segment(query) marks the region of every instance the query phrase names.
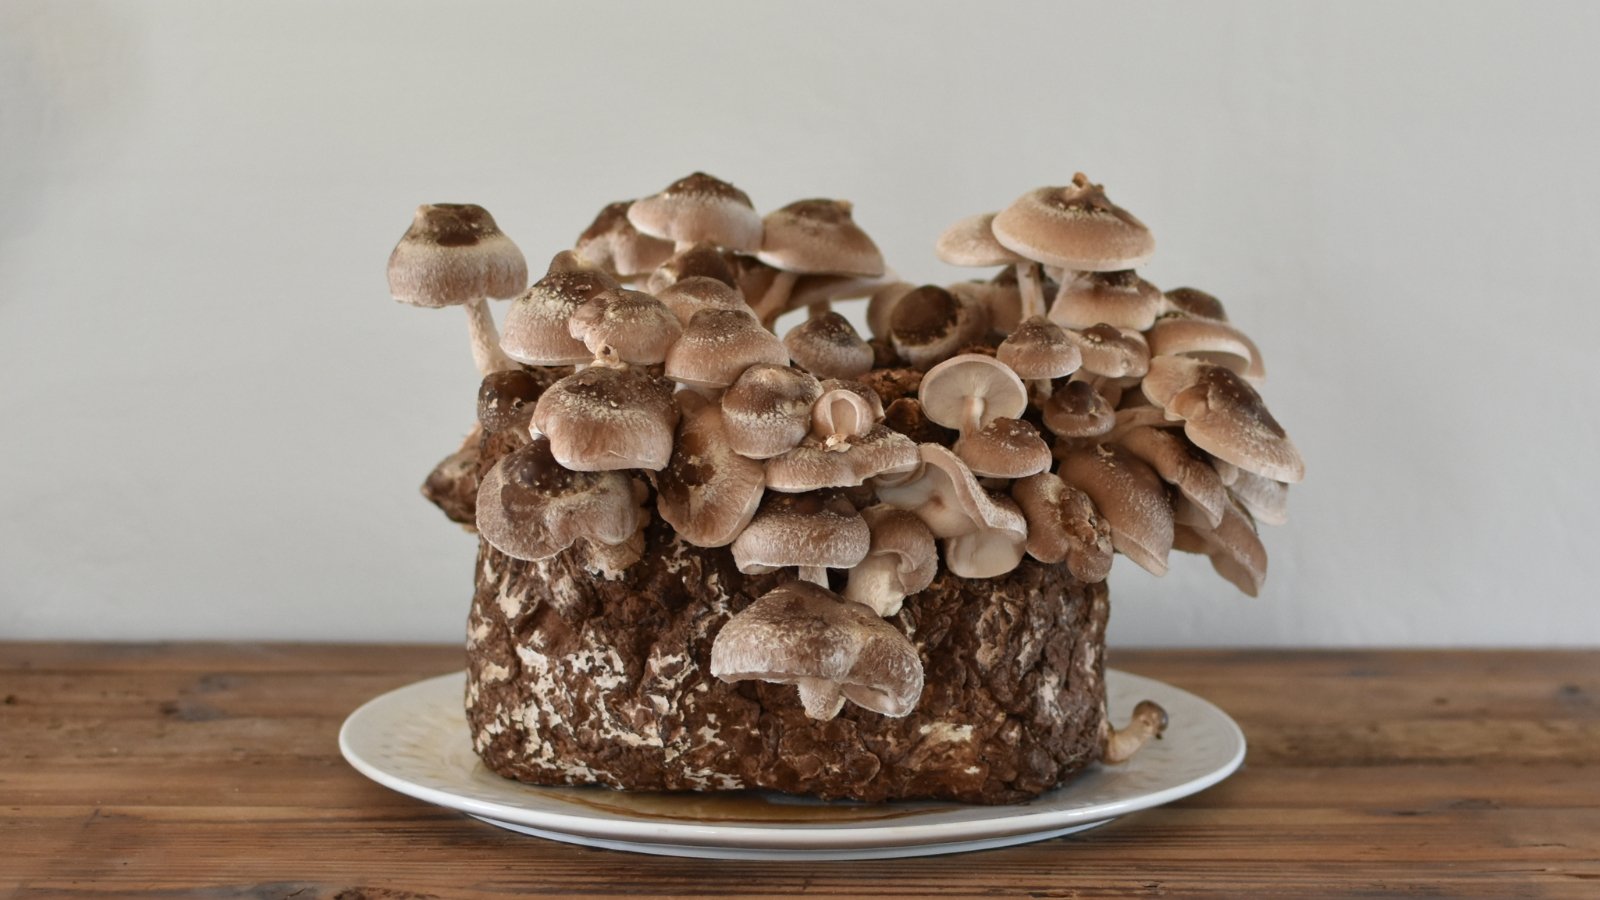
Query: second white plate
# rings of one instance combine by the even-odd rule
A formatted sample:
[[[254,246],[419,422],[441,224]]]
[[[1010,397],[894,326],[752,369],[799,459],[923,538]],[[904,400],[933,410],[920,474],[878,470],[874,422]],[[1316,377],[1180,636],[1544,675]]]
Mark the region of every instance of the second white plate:
[[[486,769],[472,751],[463,709],[464,672],[437,677],[384,694],[353,712],[339,733],[343,755],[362,774],[398,792],[463,812],[508,829],[560,841],[653,854],[736,859],[859,859],[951,853],[1024,843],[1087,829],[1128,813],[1164,804],[1207,788],[1231,774],[1244,759],[1245,740],[1236,723],[1216,706],[1190,693],[1154,680],[1110,669],[1106,672],[1111,720],[1123,723],[1138,700],[1151,699],[1167,709],[1171,721],[1164,739],[1147,744],[1130,762],[1116,766],[1094,765],[1061,788],[1027,802],[997,807],[935,802],[875,804],[829,803],[765,793],[679,794],[635,793],[588,787],[537,787],[502,778]]]

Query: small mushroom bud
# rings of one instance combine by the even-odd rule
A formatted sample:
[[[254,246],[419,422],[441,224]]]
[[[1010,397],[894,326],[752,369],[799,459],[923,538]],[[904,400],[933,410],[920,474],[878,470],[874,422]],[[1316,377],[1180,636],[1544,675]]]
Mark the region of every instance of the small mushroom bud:
[[[682,248],[671,258],[656,269],[646,281],[646,290],[652,294],[658,294],[680,281],[698,277],[708,277],[737,289],[736,273],[724,254],[715,244],[699,243]]]
[[[784,344],[794,364],[822,378],[855,379],[871,370],[874,359],[873,350],[859,335],[847,320],[837,313],[829,312],[811,318],[790,330],[784,339]]]
[[[1128,725],[1121,730],[1113,728],[1107,722],[1103,726],[1104,730],[1101,761],[1108,764],[1119,764],[1128,761],[1151,739],[1160,739],[1168,724],[1167,712],[1160,706],[1148,699],[1137,704]]]
[[[1152,326],[1163,306],[1163,296],[1157,288],[1130,270],[1107,272],[1088,272],[1062,285],[1050,310],[1050,319],[1065,327],[1079,329],[1102,323],[1137,331],[1144,331]]]
[[[514,430],[526,429],[529,425],[535,404],[546,385],[532,373],[520,367],[491,373],[482,379],[478,395],[477,416],[482,428],[492,434]]]
[[[682,330],[678,320],[666,306],[649,294],[619,288],[598,293],[572,312],[568,325],[571,336],[582,341],[587,349],[597,357],[613,355],[624,363],[646,366],[663,363],[669,349],[681,336]],[[604,353],[602,348],[609,348],[610,353]]]
[[[987,318],[981,306],[974,300],[964,299],[940,287],[925,285],[907,293],[896,302],[889,319],[889,339],[896,353],[918,368],[926,368],[954,354],[960,349],[978,339],[987,330]]]
[[[812,408],[822,393],[821,385],[812,375],[785,365],[762,363],[748,367],[722,396],[722,408],[729,445],[736,452],[753,459],[766,459],[780,455],[799,445],[812,426]]]

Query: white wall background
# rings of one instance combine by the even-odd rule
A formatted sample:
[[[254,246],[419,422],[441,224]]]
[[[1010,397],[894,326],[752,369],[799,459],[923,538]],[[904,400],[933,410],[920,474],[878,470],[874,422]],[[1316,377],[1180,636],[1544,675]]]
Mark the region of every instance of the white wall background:
[[[844,195],[900,272],[925,281],[957,277],[932,257],[932,241],[946,223],[1084,169],[1154,228],[1161,246],[1148,277],[1213,290],[1265,350],[1271,376],[1264,392],[1310,462],[1288,527],[1265,530],[1273,566],[1263,598],[1249,601],[1188,556],[1162,581],[1118,562],[1112,640],[1122,644],[1600,644],[1596,537],[1600,202],[1600,5],[1581,3],[978,4],[974,3],[461,4],[369,2],[41,2],[0,1],[0,637],[456,640],[470,596],[472,541],[416,495],[418,482],[470,424],[475,386],[461,313],[405,308],[387,298],[383,263],[418,201],[482,201],[536,263],[569,243],[603,202],[651,192],[697,167],[736,181],[766,210],[803,195]]]

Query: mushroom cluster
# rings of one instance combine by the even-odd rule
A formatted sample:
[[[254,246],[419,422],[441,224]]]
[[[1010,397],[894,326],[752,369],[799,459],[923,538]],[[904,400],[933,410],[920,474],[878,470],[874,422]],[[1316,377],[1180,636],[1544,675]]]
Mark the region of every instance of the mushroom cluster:
[[[1265,578],[1266,560],[1255,522],[1283,523],[1288,486],[1304,475],[1300,456],[1255,389],[1265,375],[1259,352],[1210,295],[1187,287],[1163,292],[1134,272],[1155,246],[1147,228],[1080,173],[1069,186],[1032,190],[1001,211],[960,220],[937,240],[938,256],[950,264],[1000,268],[990,279],[940,286],[897,281],[845,201],[806,198],[761,216],[743,190],[697,172],[644,199],[609,204],[533,285],[513,290],[521,257],[480,207],[423,207],[390,261],[396,299],[428,306],[468,304],[483,382],[478,428],[515,445],[479,482],[474,516],[482,539],[512,558],[537,561],[576,548],[596,577],[615,578],[641,557],[651,507],[684,543],[726,550],[744,574],[791,571],[795,579],[755,600],[721,628],[709,664],[717,678],[795,684],[807,715],[828,720],[848,701],[891,717],[909,714],[922,690],[919,653],[893,618],[938,578],[995,579],[1031,557],[1090,584],[1107,578],[1114,551],[1161,575],[1173,549],[1207,555],[1218,573],[1254,597]],[[482,298],[515,295],[498,341]],[[867,337],[831,307],[850,299],[866,300]],[[806,319],[780,337],[773,326],[784,313],[803,310]]]

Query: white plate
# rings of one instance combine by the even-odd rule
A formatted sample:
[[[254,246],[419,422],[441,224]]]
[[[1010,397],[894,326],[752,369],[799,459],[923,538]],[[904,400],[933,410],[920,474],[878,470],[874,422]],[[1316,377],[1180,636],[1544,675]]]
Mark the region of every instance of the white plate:
[[[1225,712],[1197,696],[1151,679],[1108,669],[1108,700],[1113,722],[1125,722],[1138,700],[1151,699],[1167,709],[1171,721],[1164,740],[1149,742],[1130,762],[1116,766],[1094,765],[1061,788],[1027,802],[997,807],[937,802],[874,804],[830,803],[765,793],[685,794],[630,793],[591,787],[537,787],[502,778],[486,769],[473,752],[463,709],[464,672],[433,678],[381,695],[352,713],[339,733],[342,754],[360,773],[398,792],[463,812],[503,828],[560,841],[650,854],[712,858],[794,860],[883,858],[957,852],[1026,843],[1087,829],[1128,813],[1161,805],[1203,790],[1231,774],[1245,758],[1244,734]]]

